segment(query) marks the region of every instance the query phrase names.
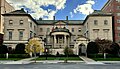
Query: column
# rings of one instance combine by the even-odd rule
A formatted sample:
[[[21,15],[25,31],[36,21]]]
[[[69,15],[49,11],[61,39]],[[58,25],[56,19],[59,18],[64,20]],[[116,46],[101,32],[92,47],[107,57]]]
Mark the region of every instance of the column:
[[[69,35],[68,37],[68,47],[70,47],[69,44],[70,39],[69,41]]]
[[[66,35],[64,35],[64,46],[65,48],[67,43],[66,42]]]
[[[56,47],[56,35],[54,35],[54,47]]]

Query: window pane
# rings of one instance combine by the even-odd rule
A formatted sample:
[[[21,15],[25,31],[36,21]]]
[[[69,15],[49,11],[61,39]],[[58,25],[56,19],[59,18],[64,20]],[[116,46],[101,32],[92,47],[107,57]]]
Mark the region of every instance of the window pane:
[[[74,32],[74,28],[72,28],[72,32]]]
[[[94,20],[94,25],[98,25],[98,21],[96,20]]]
[[[40,32],[44,31],[42,30],[44,29],[40,28]]]
[[[47,32],[50,32],[50,28],[47,28]]]
[[[9,31],[9,40],[12,40],[12,31]]]
[[[78,32],[81,32],[81,28],[80,29],[79,27]]]
[[[120,20],[117,20],[117,23],[120,23]]]
[[[19,40],[22,40],[23,38],[23,31],[19,31]]]
[[[108,21],[106,20],[104,20],[104,25],[108,25]]]

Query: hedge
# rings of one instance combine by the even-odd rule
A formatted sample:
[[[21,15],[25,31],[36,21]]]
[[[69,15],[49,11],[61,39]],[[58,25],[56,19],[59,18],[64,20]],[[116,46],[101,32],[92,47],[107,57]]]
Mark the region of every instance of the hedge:
[[[102,54],[91,54],[87,55],[89,58],[103,58],[105,56]],[[110,54],[106,54],[106,57],[109,58],[114,58],[118,57],[118,56]]]
[[[28,58],[31,57],[27,54],[9,54],[8,58]],[[6,58],[6,54],[0,54],[0,58]]]

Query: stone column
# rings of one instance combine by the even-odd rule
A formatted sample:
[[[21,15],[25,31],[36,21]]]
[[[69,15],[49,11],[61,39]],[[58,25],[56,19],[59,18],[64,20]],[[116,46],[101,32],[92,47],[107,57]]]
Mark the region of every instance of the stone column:
[[[54,35],[54,47],[56,47],[56,35]]]
[[[68,37],[68,46],[69,48],[69,43],[70,41],[69,38],[70,40],[69,35]]]
[[[64,35],[64,46],[65,48],[67,43],[66,42],[66,35]]]

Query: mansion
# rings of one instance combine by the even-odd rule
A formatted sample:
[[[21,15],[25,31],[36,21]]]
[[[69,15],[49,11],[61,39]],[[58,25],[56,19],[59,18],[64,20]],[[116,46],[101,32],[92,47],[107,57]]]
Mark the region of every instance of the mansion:
[[[15,47],[18,43],[22,43],[27,44],[28,40],[33,37],[41,38],[40,39],[41,43],[45,46],[43,47],[50,49],[51,53],[55,55],[58,51],[61,54],[63,54],[63,49],[67,46],[73,49],[74,53],[75,54],[79,54],[79,48],[81,48],[81,52],[84,53],[86,53],[86,50],[88,42],[93,41],[97,38],[103,39],[107,39],[113,41],[114,41],[114,18],[113,14],[108,12],[104,12],[100,10],[97,10],[95,11],[91,14],[86,17],[85,20],[69,20],[69,18],[67,15],[65,20],[56,20],[55,16],[53,16],[53,20],[42,20],[41,18],[38,20],[33,19],[33,18],[31,15],[24,11],[24,9],[19,10],[15,10],[11,8],[12,10],[8,12],[6,11],[2,13],[1,14],[1,18],[0,20],[4,20],[0,22],[1,23],[0,28],[4,30],[0,31],[2,33],[4,33],[4,38],[3,36],[4,42],[2,43],[6,45],[9,47],[15,48]],[[9,6],[8,10],[10,8]]]
[[[4,44],[10,47],[14,47],[13,48],[19,43],[22,43],[27,44],[28,40],[29,39],[33,37],[37,37],[41,39],[43,42],[45,46],[45,48],[49,48],[52,52],[52,54],[56,54],[58,52],[61,54],[63,54],[63,49],[67,46],[71,48],[73,48],[74,53],[78,53],[78,47],[82,44],[86,49],[87,44],[89,41],[93,41],[97,38],[99,38],[113,40],[112,21],[113,23],[112,19],[113,17],[111,13],[104,13],[100,11],[96,11],[92,14],[88,15],[84,21],[82,20],[68,20],[68,16],[66,16],[66,20],[56,20],[54,15],[53,20],[42,20],[41,18],[38,20],[34,20],[31,16],[31,15],[25,12],[24,9],[20,9],[22,10],[16,10],[9,13],[7,13],[3,14],[4,18]],[[85,52],[84,50],[83,52]]]

